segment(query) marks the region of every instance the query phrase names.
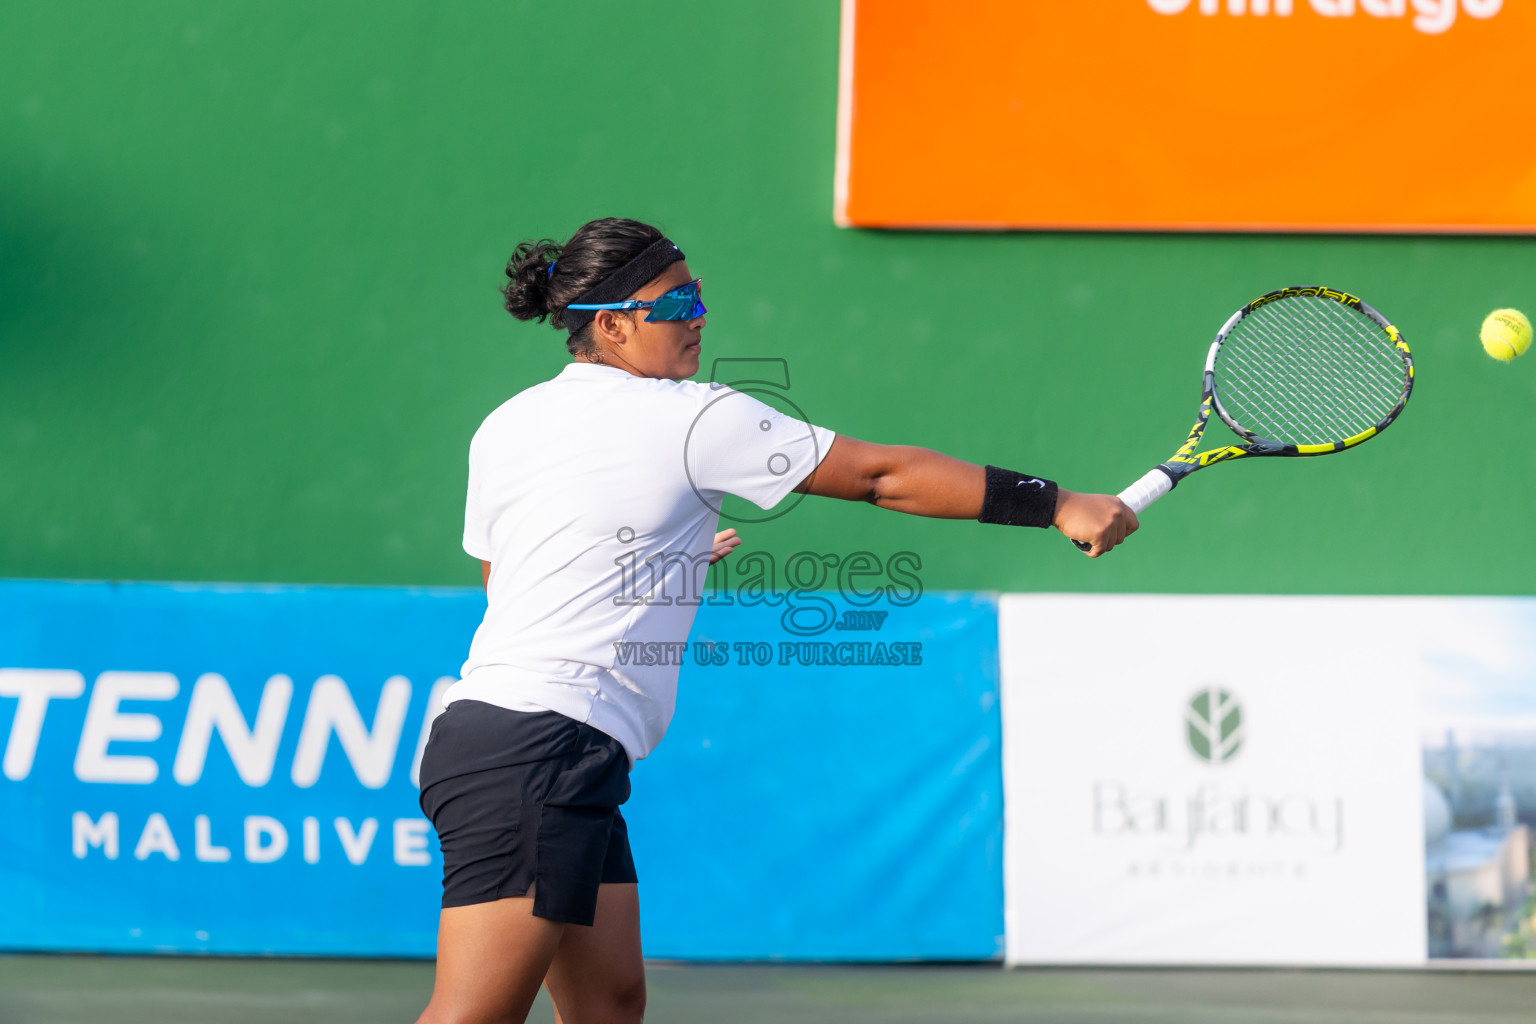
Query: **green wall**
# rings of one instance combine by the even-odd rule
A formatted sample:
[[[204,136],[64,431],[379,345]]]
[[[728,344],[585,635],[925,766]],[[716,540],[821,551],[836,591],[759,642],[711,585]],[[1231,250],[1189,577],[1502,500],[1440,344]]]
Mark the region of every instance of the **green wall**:
[[[785,356],[796,401],[816,421],[858,438],[916,444],[1055,477],[1073,489],[1118,490],[1171,452],[1194,412],[1198,365],[1212,332],[1238,304],[1278,284],[1322,282],[1362,293],[1403,327],[1421,369],[1414,401],[1396,427],[1364,448],[1325,461],[1233,464],[1196,477],[1146,514],[1144,528],[1123,551],[1090,563],[1055,534],[921,520],[816,498],[745,536],[783,558],[797,550],[918,552],[928,588],[1258,592],[1532,593],[1536,548],[1530,523],[1536,356],[1507,367],[1485,358],[1475,339],[1481,315],[1498,305],[1536,306],[1536,241],[1520,239],[901,234],[846,231],[831,226],[838,11],[832,0],[764,4],[573,2],[49,2],[0,12],[0,576],[473,585],[478,569],[458,548],[467,440],[480,419],[504,398],[557,372],[565,357],[560,334],[506,317],[496,291],[509,249],[526,235],[565,235],[594,215],[655,219],[682,244],[711,294],[705,356]]]

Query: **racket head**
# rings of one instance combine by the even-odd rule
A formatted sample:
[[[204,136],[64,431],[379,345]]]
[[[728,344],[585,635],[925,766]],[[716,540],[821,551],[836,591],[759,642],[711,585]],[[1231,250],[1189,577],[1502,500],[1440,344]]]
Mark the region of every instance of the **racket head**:
[[[1413,386],[1413,362],[1402,332],[1372,307],[1354,295],[1320,285],[1278,289],[1251,301],[1230,318],[1211,347],[1206,366],[1206,381],[1217,415],[1239,436],[1261,448],[1249,454],[1320,455],[1341,451],[1371,438],[1392,423],[1405,407]]]

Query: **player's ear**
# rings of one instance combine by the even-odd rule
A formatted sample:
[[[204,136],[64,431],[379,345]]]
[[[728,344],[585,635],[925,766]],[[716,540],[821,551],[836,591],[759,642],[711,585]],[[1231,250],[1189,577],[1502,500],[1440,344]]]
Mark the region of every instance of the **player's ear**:
[[[595,337],[611,344],[622,344],[633,330],[632,321],[620,312],[611,310],[601,310],[596,313],[592,328]]]

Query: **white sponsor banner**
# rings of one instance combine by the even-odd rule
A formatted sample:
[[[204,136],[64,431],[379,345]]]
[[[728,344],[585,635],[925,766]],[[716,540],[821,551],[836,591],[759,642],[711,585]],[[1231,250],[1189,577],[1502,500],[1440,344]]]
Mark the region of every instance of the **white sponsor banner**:
[[[1408,966],[1424,963],[1426,949],[1423,791],[1417,690],[1421,663],[1399,598],[1004,595],[1000,607],[1005,789],[1006,959],[1011,964],[1072,963]]]

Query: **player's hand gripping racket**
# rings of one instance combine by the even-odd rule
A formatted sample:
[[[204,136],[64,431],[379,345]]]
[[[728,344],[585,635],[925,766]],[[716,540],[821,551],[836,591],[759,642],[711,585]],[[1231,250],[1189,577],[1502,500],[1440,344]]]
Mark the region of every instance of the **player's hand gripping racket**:
[[[1210,347],[1203,372],[1203,393],[1197,422],[1177,452],[1117,496],[1138,514],[1168,492],[1187,474],[1220,462],[1252,456],[1321,456],[1343,451],[1376,436],[1397,418],[1411,395],[1414,373],[1410,352],[1398,329],[1358,297],[1323,286],[1283,288],[1263,295],[1239,309],[1221,329]],[[1220,419],[1247,443],[1196,452],[1213,407]],[[1092,546],[1074,541],[1085,552]]]

